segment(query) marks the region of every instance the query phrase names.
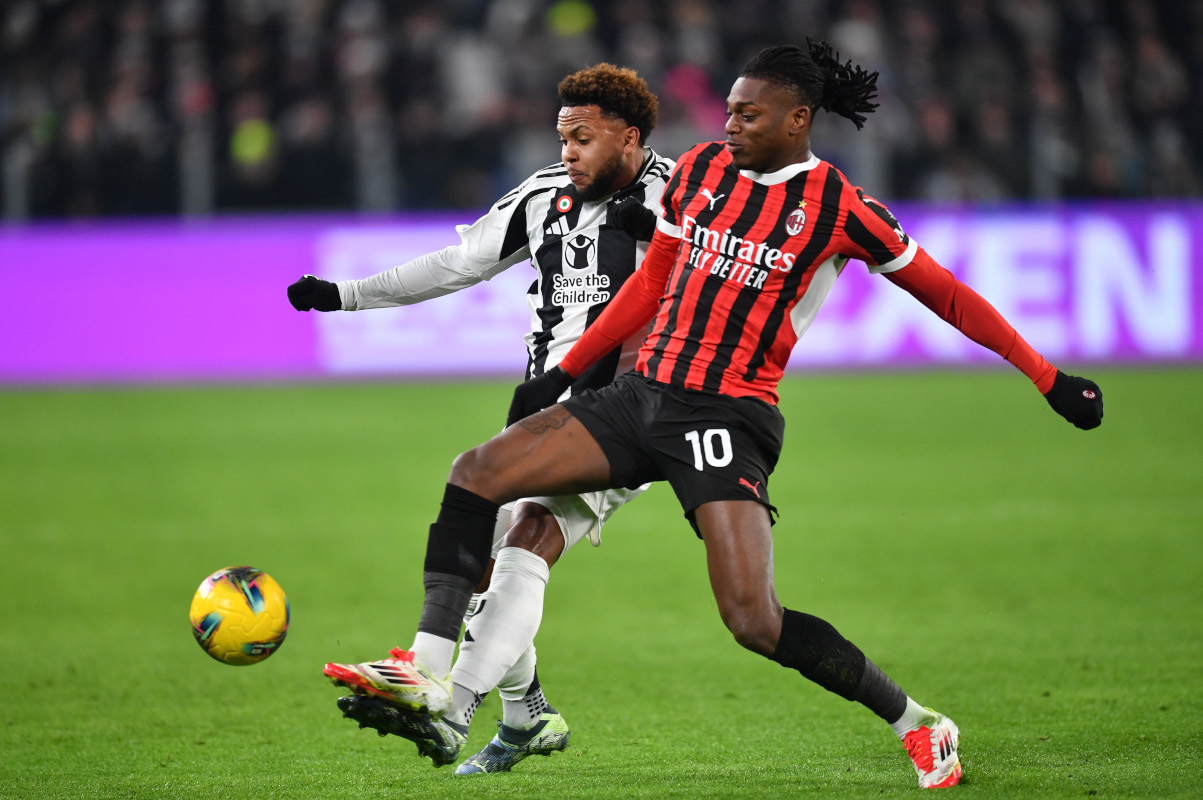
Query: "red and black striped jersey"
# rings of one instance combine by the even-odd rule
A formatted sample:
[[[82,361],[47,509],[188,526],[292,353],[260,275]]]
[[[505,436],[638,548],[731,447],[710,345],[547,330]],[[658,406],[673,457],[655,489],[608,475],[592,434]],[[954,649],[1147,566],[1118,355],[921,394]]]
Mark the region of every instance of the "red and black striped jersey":
[[[886,208],[854,185],[833,165],[816,158],[765,175],[735,168],[722,141],[695,146],[679,160],[662,196],[663,214],[658,230],[681,241],[653,326],[639,354],[638,369],[655,380],[706,392],[757,397],[776,404],[777,386],[792,349],[811,321],[849,258],[864,261],[873,272],[888,273],[908,265],[918,249]]]

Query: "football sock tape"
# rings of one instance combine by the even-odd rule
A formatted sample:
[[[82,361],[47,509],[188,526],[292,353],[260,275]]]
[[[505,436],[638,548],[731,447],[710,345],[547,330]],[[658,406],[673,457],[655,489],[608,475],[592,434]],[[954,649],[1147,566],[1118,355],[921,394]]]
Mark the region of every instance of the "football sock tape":
[[[423,578],[425,596],[417,632],[431,634],[454,643],[459,637],[463,614],[472,594],[475,582],[459,576],[436,572],[425,572]]]
[[[500,505],[459,486],[447,484],[439,515],[430,528],[424,566],[425,571],[444,573],[469,579],[475,587],[484,576],[490,559],[495,523]]]
[[[852,643],[839,634],[829,623],[817,617],[785,608],[780,639],[771,660],[797,670],[806,678],[850,701],[860,702],[888,722],[895,722],[906,708],[906,694]]]
[[[418,630],[454,641],[458,639],[463,617],[475,588],[486,572],[489,563],[494,527],[499,505],[463,488],[447,484],[438,519],[430,526],[423,577],[426,593]]]

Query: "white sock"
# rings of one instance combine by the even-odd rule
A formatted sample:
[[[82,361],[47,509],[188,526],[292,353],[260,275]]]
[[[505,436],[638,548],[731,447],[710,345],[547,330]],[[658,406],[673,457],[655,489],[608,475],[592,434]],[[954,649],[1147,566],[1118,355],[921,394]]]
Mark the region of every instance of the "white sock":
[[[453,673],[453,681],[483,695],[495,687],[531,646],[540,624],[549,569],[543,558],[529,551],[515,547],[504,547],[498,554],[489,588],[482,597],[465,635]]]
[[[532,643],[519,657],[496,685],[503,700],[517,701],[522,699],[535,679],[536,657],[536,649]]]
[[[540,687],[536,687],[532,692],[531,688],[535,681],[536,651],[533,645],[523,653],[498,684],[498,689],[502,699],[502,723],[510,728],[521,729],[528,729],[538,722],[541,715],[548,705]]]
[[[453,688],[451,709],[446,713],[445,720],[454,725],[466,727],[470,725],[473,716],[483,699],[481,695],[462,685],[454,684]]]
[[[937,716],[927,709],[920,705],[908,696],[906,708],[900,718],[890,725],[900,740],[909,732],[915,730],[924,725],[930,726],[935,723]]]
[[[518,700],[503,700],[503,716],[502,723],[508,727],[521,730],[528,730],[538,723],[543,713],[549,710],[550,706],[543,693],[541,687],[534,687],[527,695]]]
[[[409,651],[414,654],[416,661],[429,670],[436,676],[445,676],[450,672],[456,641],[442,638],[430,633],[418,632]]]

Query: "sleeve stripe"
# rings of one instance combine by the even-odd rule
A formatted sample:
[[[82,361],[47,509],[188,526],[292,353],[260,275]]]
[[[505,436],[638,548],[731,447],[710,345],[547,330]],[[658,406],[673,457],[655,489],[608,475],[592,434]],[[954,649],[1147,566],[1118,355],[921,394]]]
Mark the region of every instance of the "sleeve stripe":
[[[871,272],[880,274],[884,274],[896,271],[910,264],[914,258],[918,250],[917,244],[913,239],[909,239],[907,247],[904,253],[890,261],[870,268]]]
[[[656,229],[666,235],[676,239],[681,239],[683,235],[683,230],[681,226],[672,224],[663,218],[659,217],[656,224]]]
[[[532,181],[525,184],[501,199],[495,206],[495,210],[503,210],[512,204],[521,197],[521,202],[525,203],[538,194],[557,188],[558,184],[550,186],[539,186],[539,182]],[[526,194],[519,196],[518,191],[526,188]],[[548,178],[553,176],[544,176]]]
[[[527,209],[530,200],[539,195],[551,190],[552,186],[529,192],[523,196],[521,206],[514,211],[511,217],[502,243],[499,260],[504,260],[528,244],[528,233],[526,229],[527,217],[526,219]],[[496,207],[500,210],[506,206],[500,204]]]

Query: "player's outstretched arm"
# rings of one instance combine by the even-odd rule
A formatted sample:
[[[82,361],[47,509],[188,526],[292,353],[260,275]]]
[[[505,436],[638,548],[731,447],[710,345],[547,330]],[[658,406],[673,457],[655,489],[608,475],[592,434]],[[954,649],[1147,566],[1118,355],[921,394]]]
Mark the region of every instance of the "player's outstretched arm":
[[[342,304],[339,291],[335,283],[323,280],[312,275],[306,275],[289,286],[287,292],[289,301],[296,310],[301,311],[317,310],[324,312],[342,310]]]
[[[1080,429],[1086,430],[1100,426],[1103,415],[1102,391],[1094,381],[1064,373],[1048,362],[1026,342],[992,305],[946,270],[920,248],[910,264],[885,276],[894,283],[907,291],[935,313],[974,341],[996,352],[1029,377],[1057,413]]]

